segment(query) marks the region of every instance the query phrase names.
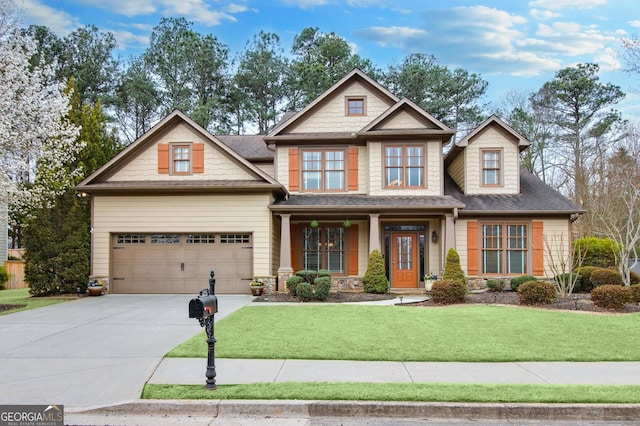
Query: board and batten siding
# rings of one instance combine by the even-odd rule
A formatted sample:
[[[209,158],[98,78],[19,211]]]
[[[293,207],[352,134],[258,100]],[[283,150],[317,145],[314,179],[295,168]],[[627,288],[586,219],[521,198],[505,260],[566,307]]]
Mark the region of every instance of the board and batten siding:
[[[271,198],[270,194],[222,194],[218,195],[183,195],[171,197],[165,196],[93,196],[93,239],[92,276],[109,277],[111,245],[110,235],[118,233],[251,233],[253,237],[253,271],[255,275],[271,275],[271,214],[268,207]]]
[[[295,134],[299,133],[356,132],[360,130],[391,107],[391,101],[386,101],[379,97],[376,92],[372,91],[365,85],[356,80],[342,91],[335,94],[330,95],[330,98],[315,111],[307,117],[301,117],[300,123],[294,123],[291,127],[287,129],[287,133]],[[365,116],[346,116],[346,97],[365,97]]]
[[[466,177],[464,189],[466,194],[515,194],[519,193],[519,153],[518,146],[502,132],[493,126],[489,126],[471,141],[465,150],[465,155]],[[501,151],[501,185],[482,187],[482,161],[481,154],[482,150],[491,150],[498,149]]]
[[[257,178],[246,171],[224,151],[208,142],[204,142],[201,136],[193,131],[186,125],[180,124],[168,132],[125,165],[113,176],[108,179],[109,182],[124,181],[145,181],[154,180],[159,181],[176,180],[175,176],[168,173],[158,173],[158,144],[185,143],[204,143],[204,172],[187,175],[180,175],[180,180],[212,180],[219,179],[223,175],[225,179],[234,180],[252,180]]]

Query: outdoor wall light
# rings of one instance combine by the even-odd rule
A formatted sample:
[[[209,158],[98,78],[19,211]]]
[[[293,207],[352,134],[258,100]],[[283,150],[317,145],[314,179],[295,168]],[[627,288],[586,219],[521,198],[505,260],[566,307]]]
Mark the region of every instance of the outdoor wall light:
[[[438,241],[438,235],[436,231],[435,230],[432,232],[431,239],[433,243],[437,243]]]

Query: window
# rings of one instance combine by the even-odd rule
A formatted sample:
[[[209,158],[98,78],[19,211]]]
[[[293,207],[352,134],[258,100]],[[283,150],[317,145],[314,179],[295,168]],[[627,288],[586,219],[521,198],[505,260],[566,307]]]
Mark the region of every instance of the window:
[[[186,238],[186,243],[189,244],[212,244],[216,242],[215,234],[188,234]]]
[[[320,151],[302,151],[302,169],[303,191],[341,191],[345,190],[345,150],[336,151],[322,150]]]
[[[172,156],[173,174],[187,174],[191,172],[191,162],[190,155],[191,151],[189,145],[172,145]]]
[[[345,270],[345,232],[343,227],[320,227],[316,228],[306,227],[304,229],[303,256],[303,264],[305,270],[316,270],[325,269],[337,274],[344,274]]]
[[[155,235],[151,235],[151,243],[154,244],[179,244],[180,242],[180,235],[176,234],[153,234]]]
[[[146,242],[146,235],[142,234],[127,234],[125,235],[118,235],[117,238],[117,243],[120,244],[145,244]]]
[[[365,99],[361,97],[358,98],[347,98],[346,103],[346,110],[347,116],[365,116]]]
[[[249,244],[251,238],[250,234],[220,234],[220,242],[223,244]]]
[[[384,163],[385,165],[385,187],[390,188],[415,188],[424,186],[424,146],[386,146]]]
[[[482,274],[506,274],[510,275],[527,273],[527,258],[528,236],[527,224],[482,224]]]
[[[497,150],[487,150],[482,152],[482,184],[486,186],[496,186],[501,185],[500,179],[501,163],[501,153]]]

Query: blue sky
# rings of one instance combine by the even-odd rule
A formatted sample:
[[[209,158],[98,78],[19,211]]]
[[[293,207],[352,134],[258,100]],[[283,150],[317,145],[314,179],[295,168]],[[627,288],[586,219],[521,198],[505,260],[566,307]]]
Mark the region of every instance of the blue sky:
[[[510,90],[534,92],[552,78],[557,70],[583,62],[597,62],[601,68],[600,81],[618,84],[628,97],[617,107],[627,119],[640,120],[640,75],[625,73],[619,55],[621,37],[640,33],[640,2],[636,0],[531,0],[527,1],[409,0],[232,0],[21,0],[24,24],[46,25],[61,37],[81,26],[92,24],[115,35],[121,56],[138,55],[145,49],[152,29],[162,17],[183,17],[194,23],[194,29],[203,34],[211,33],[230,48],[231,55],[241,52],[246,42],[261,30],[277,33],[287,54],[294,36],[306,27],[316,26],[325,32],[333,32],[347,40],[357,54],[372,61],[383,70],[390,64],[398,63],[409,53],[418,52],[434,54],[442,65],[460,67],[481,75],[489,84],[486,102],[498,103]]]

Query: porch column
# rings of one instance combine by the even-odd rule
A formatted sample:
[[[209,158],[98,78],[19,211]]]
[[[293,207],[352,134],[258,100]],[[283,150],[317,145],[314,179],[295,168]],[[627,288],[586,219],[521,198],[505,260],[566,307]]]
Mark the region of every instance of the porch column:
[[[280,263],[278,271],[279,290],[285,290],[285,281],[293,275],[293,271],[291,259],[291,244],[290,221],[290,214],[281,214],[281,230],[280,245],[281,243],[280,252]]]
[[[455,236],[455,230],[454,215],[450,213],[446,214],[445,215],[445,258],[447,252],[452,248],[456,249]]]
[[[381,247],[379,227],[379,214],[370,214],[369,217],[370,226],[369,233],[369,255],[373,251],[377,249],[381,252]]]

